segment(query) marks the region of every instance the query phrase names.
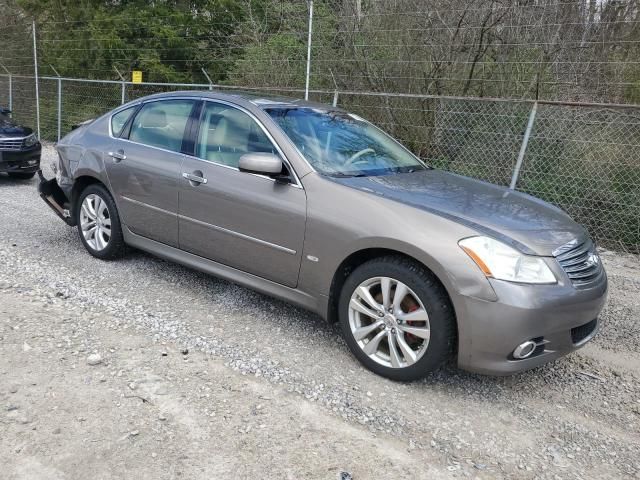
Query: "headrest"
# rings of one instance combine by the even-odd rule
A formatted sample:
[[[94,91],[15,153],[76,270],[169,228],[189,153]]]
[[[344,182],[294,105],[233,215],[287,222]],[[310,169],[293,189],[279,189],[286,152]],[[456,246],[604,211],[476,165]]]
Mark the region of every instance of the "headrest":
[[[251,125],[251,119],[245,114],[237,109],[230,108],[220,113],[220,118],[216,126],[209,139],[210,144],[246,151],[248,144]]]
[[[158,108],[149,110],[143,117],[141,123],[141,128],[163,128],[168,125],[166,112],[163,110]]]

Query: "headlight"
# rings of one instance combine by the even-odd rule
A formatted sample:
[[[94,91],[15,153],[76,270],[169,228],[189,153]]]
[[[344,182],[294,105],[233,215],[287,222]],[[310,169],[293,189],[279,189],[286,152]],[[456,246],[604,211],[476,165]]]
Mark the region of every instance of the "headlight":
[[[460,247],[470,256],[487,277],[491,277],[500,280],[523,283],[544,284],[556,283],[556,278],[542,258],[523,254],[509,246],[492,238],[481,236],[477,236],[464,239],[459,242]]]
[[[34,146],[38,141],[38,139],[35,133],[32,133],[32,134],[25,138],[23,142],[24,146],[28,148]]]

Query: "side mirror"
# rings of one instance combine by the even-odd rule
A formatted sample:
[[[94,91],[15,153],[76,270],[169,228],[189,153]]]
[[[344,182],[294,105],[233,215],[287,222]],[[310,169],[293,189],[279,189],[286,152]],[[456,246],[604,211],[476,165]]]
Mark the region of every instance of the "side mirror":
[[[288,177],[282,175],[283,163],[279,157],[270,153],[248,153],[241,156],[239,160],[239,170],[243,172],[265,175],[281,181]]]
[[[12,112],[9,108],[1,107],[0,108],[0,114],[11,114]]]

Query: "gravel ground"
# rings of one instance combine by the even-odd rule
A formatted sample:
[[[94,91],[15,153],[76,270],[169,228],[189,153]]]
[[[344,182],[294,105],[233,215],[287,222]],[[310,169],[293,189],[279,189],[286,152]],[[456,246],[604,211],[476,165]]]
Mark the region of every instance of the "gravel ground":
[[[495,378],[466,374],[450,366],[412,385],[394,383],[364,371],[350,354],[336,329],[309,313],[235,285],[135,251],[118,262],[102,262],[87,255],[74,231],[59,221],[37,196],[34,180],[26,182],[0,177],[0,404],[5,407],[0,420],[0,461],[10,478],[119,478],[126,474],[143,478],[220,478],[224,473],[233,478],[336,478],[343,469],[356,478],[553,478],[640,478],[640,261],[636,257],[602,251],[611,286],[600,333],[586,348],[552,364],[511,377]],[[55,154],[47,147],[42,162],[46,167]],[[100,364],[88,365],[92,353],[100,355]]]

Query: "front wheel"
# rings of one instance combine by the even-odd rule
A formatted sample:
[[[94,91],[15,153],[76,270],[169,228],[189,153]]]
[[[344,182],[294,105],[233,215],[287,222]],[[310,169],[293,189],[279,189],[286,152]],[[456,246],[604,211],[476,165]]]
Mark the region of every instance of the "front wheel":
[[[355,269],[347,279],[342,290],[339,305],[339,319],[346,342],[351,350],[364,366],[378,374],[394,380],[412,381],[423,377],[446,361],[455,347],[455,316],[447,293],[434,275],[416,262],[400,257],[385,257],[369,261]]]
[[[95,257],[105,260],[109,260],[123,256],[125,251],[125,245],[119,216],[113,199],[105,187],[99,184],[91,184],[83,190],[78,199],[78,206],[76,210],[76,219],[80,238],[87,251]]]

